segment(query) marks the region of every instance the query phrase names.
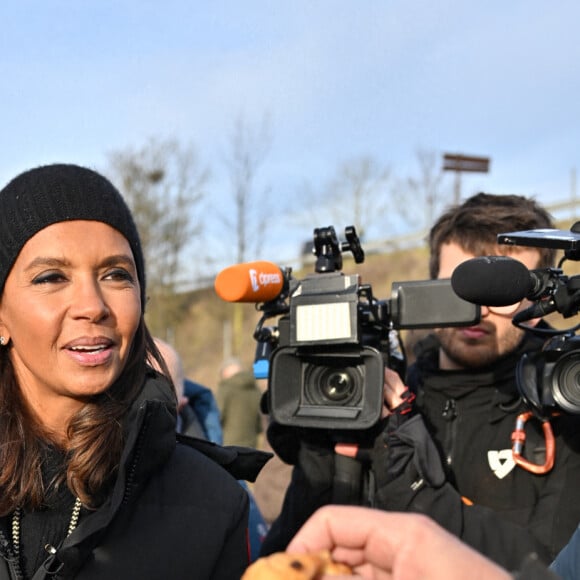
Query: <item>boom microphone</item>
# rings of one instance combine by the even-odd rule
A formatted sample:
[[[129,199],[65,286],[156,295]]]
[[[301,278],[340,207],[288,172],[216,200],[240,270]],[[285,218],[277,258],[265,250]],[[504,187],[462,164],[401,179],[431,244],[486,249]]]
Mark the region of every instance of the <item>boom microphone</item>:
[[[470,259],[458,265],[452,274],[451,281],[452,288],[459,297],[469,302],[486,306],[505,306],[517,303],[525,298],[534,299],[541,298],[547,290],[553,286],[548,272],[540,273],[528,270],[522,262],[506,256],[488,256]]]
[[[217,275],[214,284],[215,291],[223,300],[230,302],[268,302],[278,297],[283,290],[286,281],[282,270],[275,264],[265,261],[257,261],[230,266],[224,269]]]

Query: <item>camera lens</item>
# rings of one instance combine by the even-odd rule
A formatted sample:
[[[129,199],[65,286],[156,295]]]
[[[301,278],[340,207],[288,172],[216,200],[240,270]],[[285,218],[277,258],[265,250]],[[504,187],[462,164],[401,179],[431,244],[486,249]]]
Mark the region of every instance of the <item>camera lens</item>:
[[[333,366],[309,364],[305,370],[304,395],[310,404],[319,405],[337,405],[344,406],[357,404],[361,400],[364,383],[364,366]]]
[[[576,414],[580,413],[580,352],[571,352],[562,356],[557,362],[554,367],[552,375],[552,394],[556,403],[565,411]]]
[[[348,398],[351,394],[355,385],[354,382],[348,372],[344,370],[337,371],[333,371],[326,376],[323,377],[324,382],[320,386],[322,394],[329,400],[335,402],[340,402]]]

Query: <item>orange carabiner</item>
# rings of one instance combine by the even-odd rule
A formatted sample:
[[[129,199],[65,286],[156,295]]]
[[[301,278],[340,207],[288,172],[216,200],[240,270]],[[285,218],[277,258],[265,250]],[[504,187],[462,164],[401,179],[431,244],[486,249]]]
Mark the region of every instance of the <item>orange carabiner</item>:
[[[555,441],[552,429],[549,420],[543,420],[542,425],[546,446],[546,457],[543,465],[533,463],[527,460],[521,455],[523,450],[526,437],[525,430],[525,424],[534,414],[530,411],[519,414],[516,420],[516,426],[511,436],[512,442],[512,453],[515,463],[519,465],[526,470],[536,474],[544,474],[551,470],[553,466],[555,457]]]

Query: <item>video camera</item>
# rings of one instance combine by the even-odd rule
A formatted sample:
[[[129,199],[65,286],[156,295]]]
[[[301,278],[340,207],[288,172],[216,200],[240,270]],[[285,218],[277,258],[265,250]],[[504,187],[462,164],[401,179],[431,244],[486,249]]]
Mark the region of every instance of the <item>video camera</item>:
[[[580,311],[580,276],[568,276],[563,273],[562,266],[567,260],[580,261],[580,222],[576,222],[570,230],[542,229],[504,233],[497,236],[498,244],[565,250],[557,268],[529,270],[519,261],[504,256],[475,258],[458,266],[452,275],[452,286],[459,296],[480,305],[499,306],[513,304],[524,299],[530,300],[532,304],[527,308],[518,312],[513,318],[513,324],[524,329],[525,322],[556,312],[569,319]],[[559,410],[572,414],[580,414],[580,337],[575,332],[580,328],[580,324],[562,330],[525,326],[531,332],[548,337],[540,352],[524,354],[517,364],[516,375],[517,386],[522,398],[540,418],[545,419]]]
[[[392,283],[392,298],[377,301],[369,284],[362,284],[358,274],[343,274],[342,252],[350,250],[356,263],[364,262],[364,253],[354,226],[345,227],[346,241],[339,242],[334,227],[314,228],[313,253],[316,257],[315,272],[300,279],[292,277],[290,268],[282,270],[267,261],[231,266],[217,276],[215,286],[218,295],[228,301],[256,302],[256,308],[263,313],[253,335],[257,343],[254,371],[257,378],[268,378],[268,404],[270,415],[280,424],[301,427],[346,430],[364,430],[374,425],[380,418],[383,402],[384,366],[389,366],[404,375],[405,352],[397,330],[404,329],[472,325],[479,321],[481,308],[459,298],[454,292],[449,279]],[[276,325],[266,327],[266,320],[276,318]]]

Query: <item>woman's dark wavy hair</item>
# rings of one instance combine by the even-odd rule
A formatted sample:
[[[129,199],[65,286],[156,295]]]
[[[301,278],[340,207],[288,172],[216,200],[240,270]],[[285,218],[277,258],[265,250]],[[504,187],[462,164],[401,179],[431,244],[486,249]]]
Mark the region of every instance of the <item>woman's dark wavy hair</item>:
[[[441,215],[430,230],[428,238],[430,253],[429,269],[431,278],[437,278],[440,267],[440,252],[442,244],[457,243],[460,247],[476,256],[491,255],[495,253],[508,254],[517,253],[518,248],[511,246],[497,246],[497,235],[501,233],[543,228],[555,228],[552,216],[533,199],[513,194],[490,194],[481,192],[472,196],[459,205],[454,205]],[[556,250],[547,248],[537,248],[539,255],[538,269],[554,266]]]
[[[130,407],[142,388],[147,373],[151,371],[148,361],[155,359],[165,375],[170,377],[166,366],[146,326],[142,316],[129,353],[125,367],[117,380],[107,391],[92,398],[72,419],[68,429],[69,443],[67,450],[66,482],[73,494],[79,497],[85,506],[96,508],[102,503],[110,491],[119,467],[119,463],[124,443],[124,421]],[[23,400],[9,355],[9,346],[0,349],[0,487],[0,516],[6,515],[19,506],[25,506],[30,509],[38,509],[46,500],[46,491],[42,475],[42,463],[48,444],[54,444]]]

